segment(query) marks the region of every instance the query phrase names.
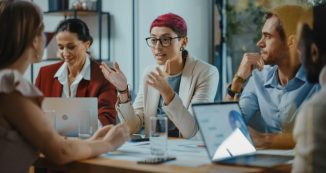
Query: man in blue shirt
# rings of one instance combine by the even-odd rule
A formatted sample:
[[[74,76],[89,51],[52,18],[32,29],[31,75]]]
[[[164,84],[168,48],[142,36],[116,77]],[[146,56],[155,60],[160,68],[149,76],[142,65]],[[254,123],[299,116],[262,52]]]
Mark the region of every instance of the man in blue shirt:
[[[251,134],[257,147],[272,148],[292,148],[294,144],[291,133],[297,111],[303,102],[321,88],[318,84],[309,84],[306,78],[304,70],[299,60],[298,56],[296,34],[296,27],[299,21],[300,16],[304,15],[305,11],[302,7],[293,5],[289,5],[276,8],[267,13],[265,23],[262,29],[262,36],[257,44],[261,49],[260,53],[245,53],[237,72],[228,90],[226,98],[229,100],[233,100],[237,99],[237,95],[241,95],[239,101],[240,106],[245,119],[250,128]],[[257,69],[253,69],[256,65]],[[245,85],[247,78],[248,82]]]

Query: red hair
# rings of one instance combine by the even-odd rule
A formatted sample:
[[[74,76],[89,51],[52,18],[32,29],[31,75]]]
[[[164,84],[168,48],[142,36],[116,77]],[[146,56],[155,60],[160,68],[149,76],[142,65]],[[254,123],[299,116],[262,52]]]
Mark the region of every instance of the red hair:
[[[187,25],[184,19],[181,17],[175,14],[171,13],[166,13],[168,14],[164,14],[157,17],[152,23],[149,30],[151,33],[152,28],[155,27],[167,27],[173,30],[179,37],[183,37],[187,36]]]

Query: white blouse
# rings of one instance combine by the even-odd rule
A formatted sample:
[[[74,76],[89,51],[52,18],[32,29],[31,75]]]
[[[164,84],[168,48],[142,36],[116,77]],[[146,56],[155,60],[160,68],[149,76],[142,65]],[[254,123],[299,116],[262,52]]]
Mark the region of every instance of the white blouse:
[[[77,90],[79,84],[82,79],[89,80],[90,80],[91,72],[91,68],[90,70],[91,63],[89,57],[87,57],[84,65],[81,71],[80,72],[76,77],[72,84],[69,87],[68,78],[68,65],[65,61],[63,64],[58,70],[55,75],[54,77],[57,77],[59,81],[63,86],[63,89],[61,97],[67,98],[76,96]],[[69,90],[71,91],[69,94]]]

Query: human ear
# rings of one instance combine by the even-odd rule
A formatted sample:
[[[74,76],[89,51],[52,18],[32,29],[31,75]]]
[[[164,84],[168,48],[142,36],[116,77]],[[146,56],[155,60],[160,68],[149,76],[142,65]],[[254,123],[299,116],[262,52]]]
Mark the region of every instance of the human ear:
[[[313,42],[311,45],[310,50],[311,58],[313,63],[317,63],[319,56],[319,51],[317,45]]]
[[[38,41],[38,37],[37,36],[35,37],[34,38],[32,42],[31,47],[35,50],[37,50]]]
[[[86,41],[85,40],[84,45],[86,48],[90,48],[91,42],[90,41]]]
[[[88,51],[89,53],[91,42],[90,41],[87,41],[83,42],[84,47],[87,53]]]
[[[297,42],[296,36],[294,35],[290,35],[287,39],[287,43],[288,47],[295,46],[296,46]]]
[[[187,46],[188,42],[188,37],[186,36],[182,38],[182,44],[181,42],[182,46],[183,47],[185,48]]]

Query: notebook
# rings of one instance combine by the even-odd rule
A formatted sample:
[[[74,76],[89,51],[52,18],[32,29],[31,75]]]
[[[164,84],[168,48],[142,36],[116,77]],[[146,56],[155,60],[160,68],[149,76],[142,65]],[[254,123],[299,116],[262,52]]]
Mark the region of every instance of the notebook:
[[[45,114],[60,135],[71,137],[77,137],[79,133],[79,129],[83,123],[83,129],[88,128],[91,135],[97,130],[98,126],[98,101],[96,97],[81,97],[71,98],[49,97],[45,97],[42,104],[42,108]],[[52,113],[52,118],[51,116],[47,113]],[[84,127],[89,126],[90,127]]]
[[[225,164],[240,165],[262,167],[272,167],[277,165],[286,164],[293,160],[293,152],[286,152],[290,154],[270,154],[267,152],[263,153],[258,153],[254,145],[246,124],[240,110],[240,108],[237,102],[216,102],[214,103],[209,103],[193,104],[192,106],[193,112],[197,122],[210,159],[214,163]]]

